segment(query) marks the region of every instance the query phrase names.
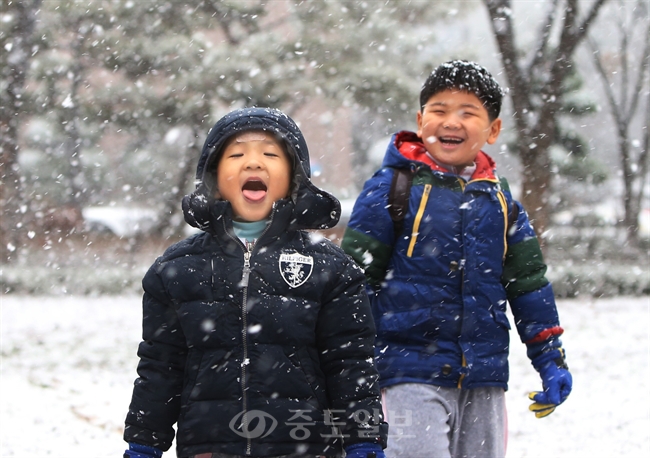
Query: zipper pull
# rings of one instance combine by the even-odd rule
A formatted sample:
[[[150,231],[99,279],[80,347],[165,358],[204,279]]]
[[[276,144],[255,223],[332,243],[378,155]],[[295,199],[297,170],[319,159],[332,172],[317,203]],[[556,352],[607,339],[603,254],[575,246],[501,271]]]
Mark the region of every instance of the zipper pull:
[[[240,282],[240,286],[244,288],[248,286],[249,282],[249,276],[251,271],[250,264],[251,251],[253,243],[246,241],[246,250],[244,253],[244,265],[242,274],[242,278]]]
[[[451,261],[449,266],[449,270],[453,272],[461,270],[463,270],[465,266],[466,260],[464,259],[459,260],[461,261],[454,261],[456,260]]]

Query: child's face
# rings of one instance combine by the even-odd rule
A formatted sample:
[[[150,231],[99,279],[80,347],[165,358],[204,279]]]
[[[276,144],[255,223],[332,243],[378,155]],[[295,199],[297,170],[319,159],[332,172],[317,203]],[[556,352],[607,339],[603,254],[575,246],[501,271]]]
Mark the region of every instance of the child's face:
[[[472,165],[478,153],[486,143],[493,144],[498,138],[501,128],[501,122],[500,118],[490,121],[487,111],[476,95],[468,92],[456,90],[446,90],[436,94],[431,97],[421,111],[417,113],[418,135],[423,141],[426,149],[433,158],[443,164],[451,165],[456,167]]]
[[[264,131],[249,131],[235,136],[228,141],[219,161],[217,171],[217,184],[219,197],[230,202],[233,210],[234,218],[239,221],[257,221],[265,219],[270,214],[274,202],[288,196],[291,182],[291,164],[282,146],[274,136]]]

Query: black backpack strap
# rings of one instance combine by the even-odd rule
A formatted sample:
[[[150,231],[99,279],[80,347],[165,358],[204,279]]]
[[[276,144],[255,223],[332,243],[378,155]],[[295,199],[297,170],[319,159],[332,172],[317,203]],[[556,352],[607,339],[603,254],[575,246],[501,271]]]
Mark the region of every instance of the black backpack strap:
[[[393,222],[395,239],[400,235],[403,229],[403,221],[406,215],[408,208],[408,204],[413,178],[416,171],[410,168],[406,169],[394,169],[388,201],[388,209]]]

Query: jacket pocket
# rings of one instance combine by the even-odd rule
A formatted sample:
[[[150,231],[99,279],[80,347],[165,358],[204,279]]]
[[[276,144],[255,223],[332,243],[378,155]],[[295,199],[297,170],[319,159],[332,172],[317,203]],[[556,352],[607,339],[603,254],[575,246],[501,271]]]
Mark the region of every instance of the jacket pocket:
[[[388,334],[400,334],[406,332],[426,331],[434,325],[432,325],[438,317],[433,315],[431,306],[403,311],[388,311],[380,315],[377,326],[379,333],[383,335]]]
[[[310,354],[307,348],[295,348],[293,352],[287,354],[287,356],[295,368],[304,375],[306,381],[315,397],[322,408],[326,408],[328,404],[327,396],[325,388],[325,377],[321,370],[319,365]]]
[[[502,327],[510,331],[511,327],[511,326],[506,314],[506,313],[501,310],[497,309],[496,307],[492,307],[491,312],[495,322]]]
[[[192,349],[190,349],[187,359],[184,374],[184,379],[181,400],[181,416],[182,416],[191,398],[192,391],[196,383],[203,357],[203,352]]]
[[[232,398],[237,390],[232,388],[239,386],[238,378],[239,374],[239,370],[231,370],[235,367],[240,368],[240,360],[232,359],[233,351],[228,351],[224,349],[213,349],[215,350],[201,351],[202,355],[197,368],[188,381],[189,385],[183,390],[189,392],[189,396],[188,401],[205,401],[228,398]]]

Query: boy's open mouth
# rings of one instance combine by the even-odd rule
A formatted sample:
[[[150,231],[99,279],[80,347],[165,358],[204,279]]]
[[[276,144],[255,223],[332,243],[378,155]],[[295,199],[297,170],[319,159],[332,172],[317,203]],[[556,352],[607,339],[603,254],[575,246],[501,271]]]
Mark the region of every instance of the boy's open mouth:
[[[254,179],[246,181],[242,188],[242,192],[244,197],[249,200],[253,201],[257,201],[261,200],[266,196],[267,190],[267,186],[260,180]]]
[[[460,144],[464,141],[462,138],[456,137],[438,137],[439,141],[442,143],[450,145],[456,145]]]

